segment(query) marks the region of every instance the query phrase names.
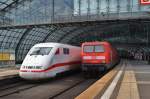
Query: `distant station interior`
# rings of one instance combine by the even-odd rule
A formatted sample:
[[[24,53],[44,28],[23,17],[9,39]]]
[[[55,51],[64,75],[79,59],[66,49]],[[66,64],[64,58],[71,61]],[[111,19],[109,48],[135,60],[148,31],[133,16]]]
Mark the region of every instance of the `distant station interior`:
[[[28,52],[35,44],[49,42],[54,42],[72,45],[81,47],[81,44],[85,42],[100,41],[107,41],[111,43],[117,50],[121,58],[126,60],[139,62],[140,61],[149,66],[150,62],[150,4],[142,4],[140,0],[0,0],[0,68],[11,67],[15,67],[19,68]]]

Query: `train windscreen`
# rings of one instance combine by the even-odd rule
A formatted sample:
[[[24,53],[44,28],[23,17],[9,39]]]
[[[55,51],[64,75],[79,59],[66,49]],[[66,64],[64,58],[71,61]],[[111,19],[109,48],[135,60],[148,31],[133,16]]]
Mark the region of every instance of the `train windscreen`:
[[[88,45],[84,46],[84,52],[88,53],[93,52],[104,52],[104,47],[101,45]]]
[[[52,49],[52,47],[36,47],[32,49],[29,53],[29,55],[48,55]]]
[[[95,52],[104,52],[104,47],[100,45],[96,45],[95,48]]]
[[[90,46],[86,45],[85,47],[84,45],[84,52],[93,52],[94,50],[94,46]]]

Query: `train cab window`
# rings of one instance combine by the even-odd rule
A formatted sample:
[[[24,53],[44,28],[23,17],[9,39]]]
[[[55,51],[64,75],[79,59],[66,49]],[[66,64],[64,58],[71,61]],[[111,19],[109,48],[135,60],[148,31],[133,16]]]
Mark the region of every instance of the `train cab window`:
[[[52,48],[53,47],[34,47],[29,53],[29,55],[47,55],[51,52]]]
[[[104,52],[104,47],[100,45],[88,45],[84,46],[84,52],[88,53],[95,52]]]
[[[67,48],[63,48],[63,53],[65,54],[69,54],[69,49]]]
[[[85,48],[83,49],[85,53],[86,51],[88,53],[89,52],[93,52],[94,50],[94,46],[87,45],[83,47]]]
[[[95,52],[104,52],[104,47],[100,45],[96,45],[95,48]]]

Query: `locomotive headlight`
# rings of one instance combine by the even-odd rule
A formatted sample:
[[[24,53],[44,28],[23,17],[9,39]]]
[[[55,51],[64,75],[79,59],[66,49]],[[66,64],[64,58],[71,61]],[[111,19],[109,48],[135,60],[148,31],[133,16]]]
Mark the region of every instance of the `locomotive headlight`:
[[[105,59],[105,56],[96,56],[96,59]]]
[[[92,59],[92,57],[90,56],[83,56],[83,59]]]
[[[105,60],[102,60],[102,63],[106,63]]]

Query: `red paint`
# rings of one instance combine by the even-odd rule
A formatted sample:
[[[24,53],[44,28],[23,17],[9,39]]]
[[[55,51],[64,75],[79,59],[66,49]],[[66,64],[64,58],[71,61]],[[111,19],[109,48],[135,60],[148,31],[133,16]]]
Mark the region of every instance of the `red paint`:
[[[118,54],[115,48],[112,47],[110,43],[106,42],[86,42],[82,44],[82,50],[81,54],[82,58],[82,63],[85,64],[108,64],[119,59]],[[103,46],[104,50],[104,52],[92,52],[88,53],[84,52],[84,46],[97,46],[98,45]],[[94,58],[99,56],[103,56],[106,58],[104,59],[95,59],[97,58]],[[90,56],[93,58],[89,59],[85,59],[82,57],[87,57],[85,56]]]
[[[60,49],[58,48],[55,54],[56,55],[58,55],[60,53]]]
[[[81,61],[75,61],[73,62],[61,63],[55,64],[44,70],[31,70],[31,72],[46,72],[55,68],[60,67],[61,67],[69,65],[81,64]],[[20,70],[20,72],[28,72],[28,70]],[[30,70],[29,69],[29,71],[30,71]]]
[[[146,5],[150,4],[150,0],[146,1],[142,0],[140,0],[140,4],[145,5]]]
[[[20,70],[20,72],[27,72],[27,70]]]

